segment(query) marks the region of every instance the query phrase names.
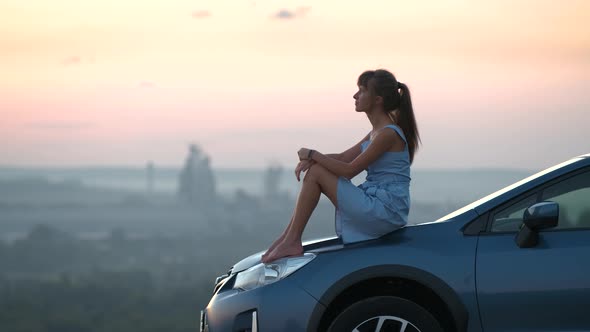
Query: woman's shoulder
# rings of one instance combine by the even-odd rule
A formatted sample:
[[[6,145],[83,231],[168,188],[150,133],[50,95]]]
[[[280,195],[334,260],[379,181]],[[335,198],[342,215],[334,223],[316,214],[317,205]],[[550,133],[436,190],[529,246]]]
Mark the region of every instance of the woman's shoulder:
[[[405,143],[406,139],[406,138],[402,129],[398,125],[394,124],[389,124],[382,128],[381,131],[385,131],[390,133],[391,136],[400,137]],[[386,130],[384,129],[389,128],[393,130]]]
[[[391,138],[399,136],[404,133],[403,132],[400,127],[394,124],[389,124],[391,125],[387,125],[380,129],[376,131],[371,133],[371,140],[373,140],[378,137],[383,136],[387,138]]]
[[[403,142],[398,134],[393,130],[389,130],[382,128],[373,133],[371,138],[368,143],[377,145],[386,147],[385,146],[389,147],[392,143],[398,141]]]

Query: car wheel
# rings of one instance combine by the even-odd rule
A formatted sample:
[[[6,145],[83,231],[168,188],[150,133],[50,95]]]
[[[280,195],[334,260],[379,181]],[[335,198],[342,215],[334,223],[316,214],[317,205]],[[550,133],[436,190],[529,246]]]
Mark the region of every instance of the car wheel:
[[[338,315],[328,329],[328,332],[340,332],[344,331],[359,332],[371,331],[378,332],[443,332],[443,330],[438,322],[427,310],[413,302],[398,297],[388,296],[379,296],[362,300],[353,304]]]

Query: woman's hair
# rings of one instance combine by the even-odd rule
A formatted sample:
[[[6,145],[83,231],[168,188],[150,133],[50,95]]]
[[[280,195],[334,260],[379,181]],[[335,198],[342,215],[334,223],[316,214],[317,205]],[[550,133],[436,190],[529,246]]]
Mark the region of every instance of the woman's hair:
[[[384,110],[392,118],[391,112],[398,110],[395,123],[400,126],[406,138],[410,158],[410,162],[413,162],[414,155],[420,142],[420,138],[412,106],[410,92],[406,85],[397,81],[394,75],[390,72],[383,69],[371,71],[366,71],[359,76],[357,85],[367,88],[373,95],[382,97]]]

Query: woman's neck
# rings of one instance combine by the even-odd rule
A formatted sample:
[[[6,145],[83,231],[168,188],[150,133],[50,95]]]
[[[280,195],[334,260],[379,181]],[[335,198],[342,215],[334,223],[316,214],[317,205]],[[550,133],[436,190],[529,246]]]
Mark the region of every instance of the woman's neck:
[[[388,125],[395,124],[392,120],[384,111],[380,110],[375,110],[374,112],[368,113],[367,112],[367,116],[373,128],[372,132],[374,132],[383,128]]]

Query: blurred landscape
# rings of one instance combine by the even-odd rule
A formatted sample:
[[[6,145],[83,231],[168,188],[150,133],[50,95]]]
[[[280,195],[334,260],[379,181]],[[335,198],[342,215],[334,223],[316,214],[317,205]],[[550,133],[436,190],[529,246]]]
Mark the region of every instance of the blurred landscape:
[[[194,331],[198,328],[199,310],[205,306],[211,295],[214,278],[226,272],[235,262],[248,255],[265,249],[283,229],[290,218],[299,186],[291,170],[279,165],[270,165],[265,169],[211,169],[208,157],[193,145],[182,168],[160,168],[151,162],[142,167],[32,168],[0,167],[0,331]],[[414,170],[413,174],[410,224],[432,221],[468,203],[533,173],[520,170]],[[334,236],[334,209],[328,200],[323,198],[303,234],[305,240]],[[359,184],[364,178],[363,172],[352,181]]]

